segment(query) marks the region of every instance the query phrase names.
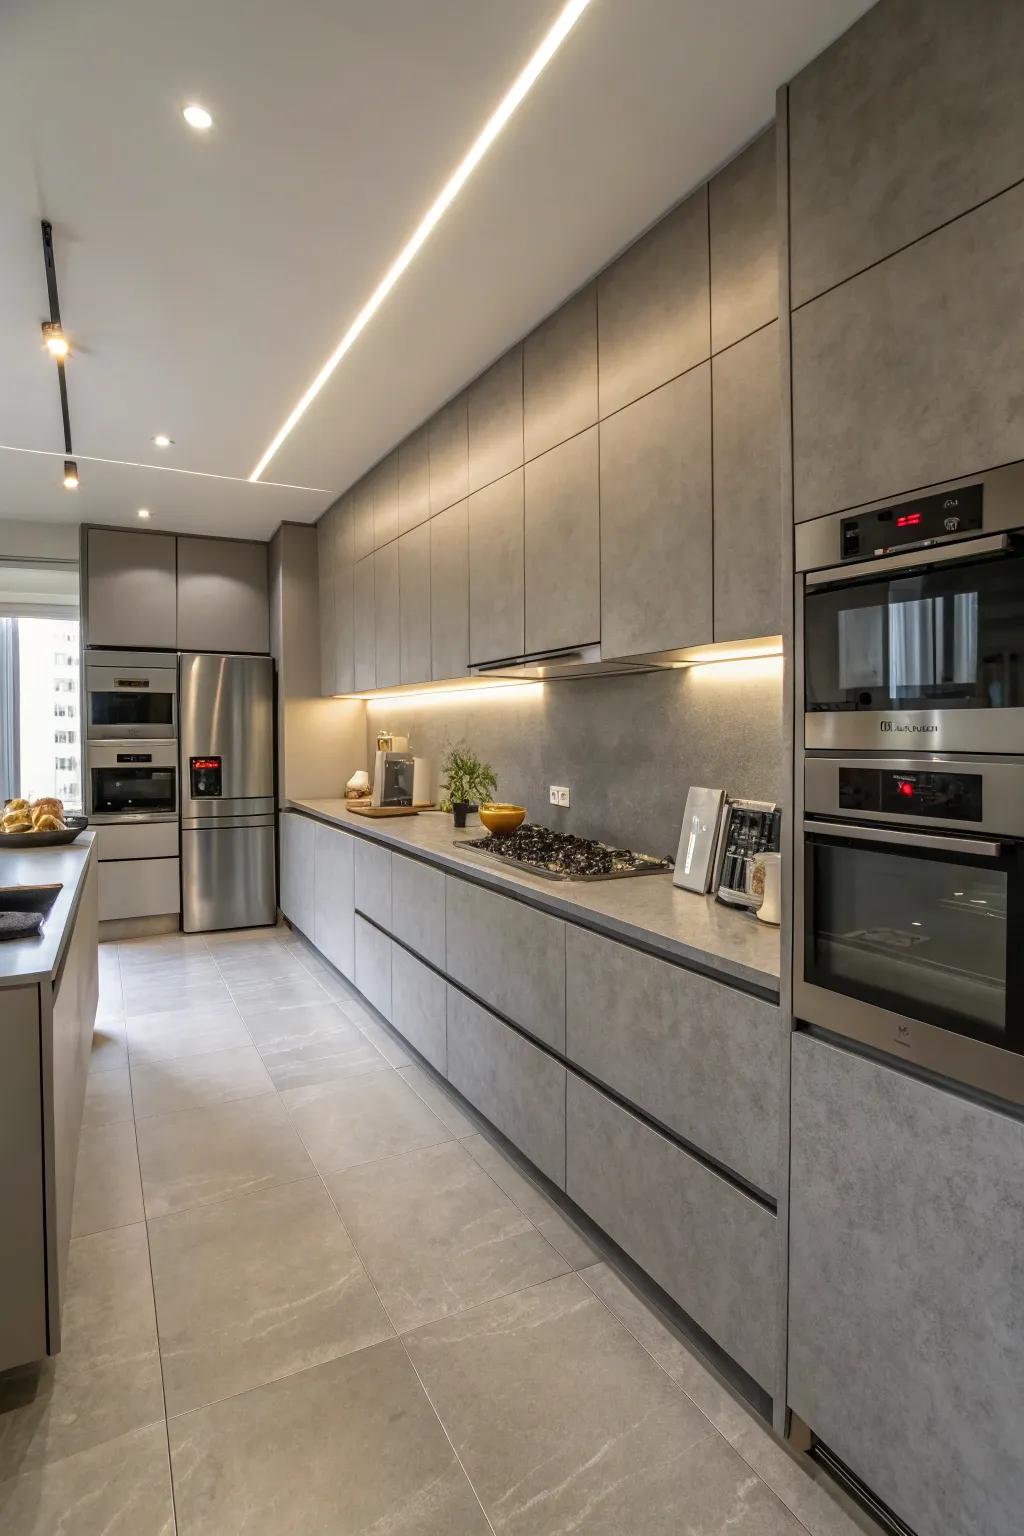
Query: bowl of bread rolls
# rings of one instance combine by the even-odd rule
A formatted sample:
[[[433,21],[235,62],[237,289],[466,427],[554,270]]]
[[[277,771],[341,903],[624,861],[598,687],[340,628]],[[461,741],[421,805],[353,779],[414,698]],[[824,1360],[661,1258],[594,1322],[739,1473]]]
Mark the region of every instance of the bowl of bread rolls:
[[[42,797],[32,801],[20,796],[6,802],[0,821],[0,848],[67,845],[74,841],[88,825],[86,817],[66,814],[61,800],[55,797]]]

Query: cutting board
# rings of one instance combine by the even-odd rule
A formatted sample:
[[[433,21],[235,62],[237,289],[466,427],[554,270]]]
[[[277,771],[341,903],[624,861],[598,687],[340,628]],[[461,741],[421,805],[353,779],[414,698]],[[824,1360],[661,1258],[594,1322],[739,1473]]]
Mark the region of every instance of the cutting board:
[[[432,809],[432,805],[426,804],[417,806],[401,807],[375,807],[350,804],[347,809],[352,813],[373,818],[380,818],[416,815],[421,810]]]

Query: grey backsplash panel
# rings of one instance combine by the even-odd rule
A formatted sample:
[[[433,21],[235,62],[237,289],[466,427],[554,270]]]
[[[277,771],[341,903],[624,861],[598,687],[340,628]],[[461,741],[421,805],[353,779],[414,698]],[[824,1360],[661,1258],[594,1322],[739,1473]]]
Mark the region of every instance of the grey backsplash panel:
[[[464,738],[498,773],[497,799],[525,805],[530,819],[563,830],[674,857],[687,789],[693,783],[723,788],[735,795],[775,800],[782,794],[782,661],[732,662],[616,678],[606,677],[550,683],[531,691],[490,692],[477,696],[371,701],[367,710],[370,763],[378,730],[409,736],[410,750],[433,761],[435,776],[447,741]],[[572,801],[568,811],[549,805],[548,785],[569,785]]]

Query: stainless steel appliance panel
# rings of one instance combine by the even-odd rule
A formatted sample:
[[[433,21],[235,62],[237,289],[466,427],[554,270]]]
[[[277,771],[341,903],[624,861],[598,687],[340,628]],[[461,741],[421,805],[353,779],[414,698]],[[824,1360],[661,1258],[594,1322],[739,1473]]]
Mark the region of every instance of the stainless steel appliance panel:
[[[276,922],[275,831],[272,818],[239,818],[236,824],[183,828],[181,842],[182,924],[185,932],[202,932],[230,928],[269,925]]]
[[[864,797],[860,800],[843,792],[842,778],[854,779],[872,774],[886,774],[894,784],[912,785],[923,776],[949,776],[964,786],[980,778],[978,811],[971,815],[950,813],[969,809],[952,801],[929,808],[928,825],[971,833],[982,823],[989,833],[1024,838],[1024,782],[1019,758],[954,757],[949,755],[877,756],[807,756],[804,760],[804,811],[811,816],[836,816],[868,823],[892,823],[893,813]],[[912,810],[912,794],[905,809]]]
[[[180,660],[180,746],[182,817],[221,816],[232,813],[264,813],[274,809],[273,712],[273,661],[267,657],[182,653]],[[195,792],[189,765],[192,758],[220,759],[220,792],[211,798]]]

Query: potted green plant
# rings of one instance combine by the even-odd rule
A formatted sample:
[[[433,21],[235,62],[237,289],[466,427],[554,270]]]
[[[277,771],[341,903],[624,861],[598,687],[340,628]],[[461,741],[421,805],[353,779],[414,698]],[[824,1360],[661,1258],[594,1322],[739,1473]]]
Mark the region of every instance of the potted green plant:
[[[441,767],[442,779],[441,788],[451,809],[456,827],[465,827],[468,813],[477,808],[479,803],[492,798],[498,784],[493,768],[479,759],[464,740],[448,745]]]

